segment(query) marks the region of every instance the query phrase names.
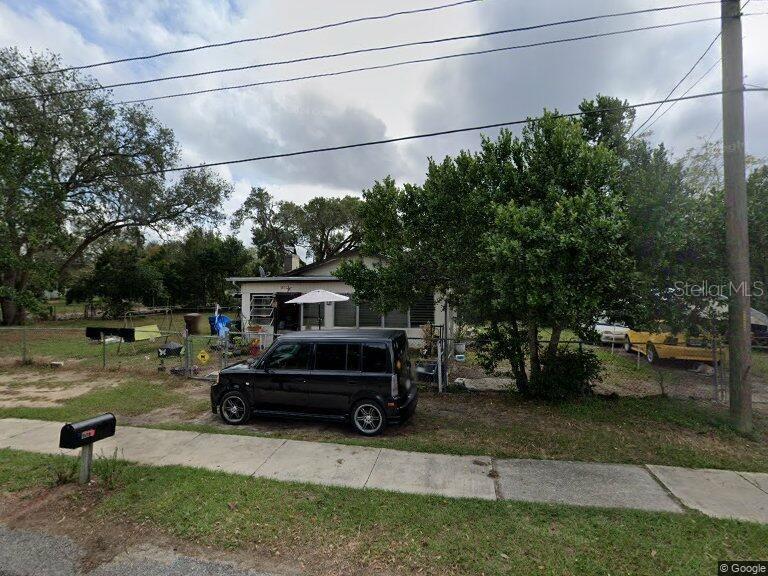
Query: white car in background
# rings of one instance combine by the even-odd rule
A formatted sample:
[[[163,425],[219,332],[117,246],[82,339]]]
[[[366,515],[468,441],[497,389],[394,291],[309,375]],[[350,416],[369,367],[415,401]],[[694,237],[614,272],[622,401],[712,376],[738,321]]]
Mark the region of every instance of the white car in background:
[[[616,344],[623,345],[630,328],[621,323],[612,323],[604,318],[600,318],[593,328],[598,334],[600,342],[606,344]]]

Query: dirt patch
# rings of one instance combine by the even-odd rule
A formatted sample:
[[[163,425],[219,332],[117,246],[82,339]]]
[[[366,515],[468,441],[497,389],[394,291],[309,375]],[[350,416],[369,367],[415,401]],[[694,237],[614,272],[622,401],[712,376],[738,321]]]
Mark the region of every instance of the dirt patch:
[[[228,550],[207,545],[199,540],[177,538],[145,522],[132,520],[123,516],[107,515],[98,510],[100,502],[110,493],[95,483],[85,487],[71,485],[10,494],[0,494],[0,521],[12,529],[32,530],[67,537],[85,551],[79,567],[82,572],[89,572],[117,557],[138,549],[162,554],[165,549],[182,555],[212,561],[231,563],[240,569],[288,575],[304,574],[325,575],[375,573],[385,575],[393,574],[382,565],[370,572],[371,566],[359,566],[357,559],[361,556],[349,553],[346,546],[329,546],[291,541],[269,546],[251,542],[236,550]]]
[[[111,375],[95,375],[89,372],[49,370],[45,371],[35,370],[20,370],[11,372],[0,374],[0,407],[20,407],[41,408],[61,406],[63,402],[69,399],[80,396],[98,388],[114,387],[123,383],[124,379]]]

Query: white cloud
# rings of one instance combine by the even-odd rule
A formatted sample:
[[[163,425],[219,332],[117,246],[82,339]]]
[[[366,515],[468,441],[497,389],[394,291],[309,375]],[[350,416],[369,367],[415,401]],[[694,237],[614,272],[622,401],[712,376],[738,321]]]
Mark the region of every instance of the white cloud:
[[[580,100],[601,92],[637,102],[663,97],[696,59],[718,29],[718,21],[553,46],[272,86],[222,92],[154,103],[157,116],[174,129],[189,163],[218,161],[522,118],[539,113],[544,107],[575,111]],[[250,0],[149,0],[127,3],[99,0],[39,0],[21,3],[0,0],[0,42],[38,49],[50,48],[74,64],[261,35],[367,15],[414,8],[411,1],[286,0],[279,2],[254,2]],[[489,0],[479,3],[431,13],[357,24],[318,32],[94,69],[92,73],[105,83],[255,63],[421,39],[480,32],[580,16],[666,5],[668,0],[603,0],[515,2]],[[399,180],[422,180],[427,156],[439,157],[479,144],[479,134],[471,133],[414,142],[224,167],[216,170],[235,183],[236,193],[224,209],[231,212],[250,187],[264,185],[281,198],[303,201],[316,194],[340,195],[356,193],[389,173]],[[440,45],[418,47],[118,89],[115,98],[135,98],[330,71],[420,57],[718,15],[717,4],[683,10],[630,17]],[[713,131],[720,115],[719,98],[678,104],[654,126],[655,136],[679,153]],[[744,19],[746,81],[768,84],[768,37],[764,36],[765,16]],[[748,147],[753,154],[767,155],[768,95],[747,95]],[[694,91],[717,88],[719,72],[715,72]],[[691,79],[695,78],[720,55],[715,48]],[[642,110],[637,117],[643,120],[650,111]]]

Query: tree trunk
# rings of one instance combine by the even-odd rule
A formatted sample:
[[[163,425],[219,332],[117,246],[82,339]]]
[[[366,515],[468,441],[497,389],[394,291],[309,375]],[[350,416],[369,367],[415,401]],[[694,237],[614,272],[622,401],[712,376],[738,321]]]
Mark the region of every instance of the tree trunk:
[[[23,320],[24,316],[24,310],[17,306],[16,302],[9,298],[2,298],[0,301],[0,307],[2,310],[2,325],[8,326],[20,324]]]
[[[538,327],[534,322],[528,325],[528,337],[530,352],[530,364],[531,382],[535,385],[540,382],[541,372],[541,366],[538,336]]]
[[[550,362],[555,358],[561,337],[562,329],[556,326],[552,328],[552,332],[548,346],[546,354],[545,365]]]
[[[511,364],[512,370],[515,377],[515,384],[521,394],[526,395],[530,395],[530,389],[528,376],[525,364],[525,357],[523,343],[516,320],[514,318],[511,322],[511,327],[514,341],[513,346],[509,360]]]

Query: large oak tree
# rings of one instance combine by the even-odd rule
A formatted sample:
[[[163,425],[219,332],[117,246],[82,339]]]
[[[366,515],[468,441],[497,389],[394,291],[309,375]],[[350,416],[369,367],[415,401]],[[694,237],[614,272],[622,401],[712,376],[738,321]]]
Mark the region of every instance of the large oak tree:
[[[94,245],[109,236],[131,228],[152,229],[160,233],[197,223],[220,220],[219,204],[230,192],[230,186],[208,169],[184,171],[179,177],[165,171],[180,165],[180,149],[171,130],[159,123],[145,105],[115,105],[110,93],[98,88],[98,82],[78,71],[56,72],[63,66],[59,57],[52,54],[23,54],[13,48],[0,49],[0,150],[4,166],[0,176],[0,215],[5,223],[1,228],[0,295],[4,324],[22,321],[25,309],[41,287],[49,287],[68,273]]]

